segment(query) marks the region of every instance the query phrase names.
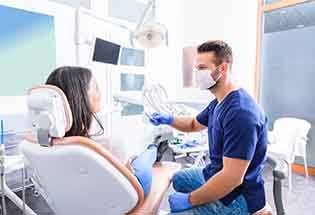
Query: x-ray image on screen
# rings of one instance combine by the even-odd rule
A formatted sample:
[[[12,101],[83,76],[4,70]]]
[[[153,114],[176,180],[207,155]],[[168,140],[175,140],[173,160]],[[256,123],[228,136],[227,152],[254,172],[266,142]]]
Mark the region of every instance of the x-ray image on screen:
[[[121,91],[140,91],[143,89],[144,81],[144,75],[138,74],[121,74],[121,79],[120,77],[121,83]]]
[[[93,61],[110,64],[117,65],[118,63],[119,56],[120,52],[120,45],[104,40],[100,39],[101,38],[96,38],[94,48],[93,57]]]
[[[120,65],[126,65],[133,66],[144,67],[145,61],[145,57],[144,50],[133,49],[129,48],[122,48],[121,50],[120,61]]]

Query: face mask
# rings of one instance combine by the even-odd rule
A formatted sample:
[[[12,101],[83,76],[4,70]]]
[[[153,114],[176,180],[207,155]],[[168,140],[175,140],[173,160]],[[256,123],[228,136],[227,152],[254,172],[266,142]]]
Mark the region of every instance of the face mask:
[[[217,80],[215,80],[213,79],[211,73],[212,75],[212,71],[209,69],[205,70],[199,70],[195,71],[196,77],[196,82],[198,86],[201,90],[206,90],[211,88],[215,86],[218,81],[221,77],[221,73]]]

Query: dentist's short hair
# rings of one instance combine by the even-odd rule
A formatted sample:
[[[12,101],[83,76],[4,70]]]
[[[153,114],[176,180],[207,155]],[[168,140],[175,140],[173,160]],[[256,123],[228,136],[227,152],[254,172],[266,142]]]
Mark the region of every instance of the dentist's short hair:
[[[232,66],[233,62],[233,58],[232,49],[226,42],[219,40],[211,40],[213,41],[208,41],[198,46],[197,50],[198,54],[210,52],[213,52],[216,58],[215,64],[217,66],[225,62],[226,63],[230,64],[230,68]]]

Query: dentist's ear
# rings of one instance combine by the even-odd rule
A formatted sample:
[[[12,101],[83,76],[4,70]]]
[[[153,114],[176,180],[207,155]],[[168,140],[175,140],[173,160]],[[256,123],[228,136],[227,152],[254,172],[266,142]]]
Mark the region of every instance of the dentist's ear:
[[[222,75],[226,75],[229,69],[229,64],[227,63],[222,63],[219,67],[219,71],[220,71]]]

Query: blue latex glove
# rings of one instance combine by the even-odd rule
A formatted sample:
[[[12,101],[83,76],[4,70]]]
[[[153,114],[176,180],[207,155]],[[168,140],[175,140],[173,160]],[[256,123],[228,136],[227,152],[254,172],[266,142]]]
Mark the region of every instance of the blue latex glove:
[[[173,123],[174,119],[174,117],[173,116],[159,113],[153,113],[150,117],[150,122],[156,126],[163,124],[170,125]]]
[[[168,200],[170,207],[172,213],[176,212],[180,212],[189,209],[193,208],[192,207],[191,203],[189,201],[189,193],[183,193],[177,192],[169,196]]]
[[[149,193],[151,188],[152,180],[152,167],[156,160],[157,156],[157,148],[156,146],[152,146],[146,150],[139,155],[131,162],[131,166],[133,167],[134,173],[138,180],[142,186],[144,192],[145,198]]]

